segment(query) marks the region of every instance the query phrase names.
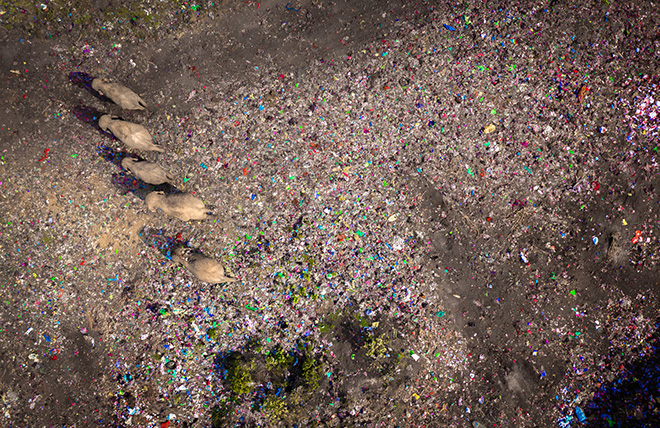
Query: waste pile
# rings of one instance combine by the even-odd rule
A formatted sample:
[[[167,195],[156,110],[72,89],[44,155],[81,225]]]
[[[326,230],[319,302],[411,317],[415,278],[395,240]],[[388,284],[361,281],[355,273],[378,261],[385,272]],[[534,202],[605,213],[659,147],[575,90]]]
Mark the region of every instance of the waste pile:
[[[4,119],[0,119],[2,305],[0,335],[2,417],[12,426],[224,427],[231,426],[450,426],[652,426],[658,419],[657,326],[658,202],[659,16],[651,5],[628,2],[506,4],[419,1],[406,3],[305,0],[298,2],[247,2],[155,40],[121,31],[126,42],[105,39],[102,32],[74,33],[47,40],[11,39],[16,48],[3,70]]]

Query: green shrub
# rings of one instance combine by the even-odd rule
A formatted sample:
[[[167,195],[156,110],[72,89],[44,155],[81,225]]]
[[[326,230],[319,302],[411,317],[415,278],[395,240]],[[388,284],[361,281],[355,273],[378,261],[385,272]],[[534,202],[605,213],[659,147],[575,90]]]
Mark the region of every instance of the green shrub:
[[[294,360],[293,356],[285,352],[281,347],[277,346],[265,357],[266,365],[269,370],[272,370],[276,368],[285,369],[289,367],[293,364]]]
[[[311,353],[305,354],[302,364],[302,374],[303,378],[309,387],[315,389],[319,387],[319,383],[321,378],[321,363],[315,359]]]
[[[377,337],[369,336],[364,346],[367,355],[373,358],[377,358],[382,357],[387,355],[387,350],[386,343],[382,335]]]
[[[252,380],[250,372],[252,365],[241,361],[240,359],[240,355],[233,355],[229,357],[226,365],[227,371],[227,380],[229,381],[231,392],[237,395],[250,393],[252,389],[251,388]]]
[[[263,405],[264,412],[268,418],[272,425],[273,424],[287,416],[288,412],[287,405],[284,399],[277,396],[269,396],[265,401]]]
[[[214,407],[211,416],[212,428],[223,428],[227,426],[228,419],[233,411],[233,407],[232,403],[228,400],[223,400],[222,402]]]

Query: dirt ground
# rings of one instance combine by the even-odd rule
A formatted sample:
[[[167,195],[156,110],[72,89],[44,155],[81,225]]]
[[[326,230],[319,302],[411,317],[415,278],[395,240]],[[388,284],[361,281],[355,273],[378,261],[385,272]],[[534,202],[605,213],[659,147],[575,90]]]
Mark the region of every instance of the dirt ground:
[[[660,113],[660,15],[657,3],[628,1],[442,2],[438,1],[266,0],[259,2],[72,2],[70,15],[62,3],[0,5],[0,101],[0,280],[0,397],[2,426],[225,427],[477,427],[660,426],[660,386],[658,368],[658,269],[660,242],[658,153]],[[193,193],[216,213],[215,219],[184,222],[145,205],[146,194],[155,191]],[[166,153],[132,151],[97,124],[104,113],[145,125]],[[177,247],[217,259],[236,283],[207,284],[170,258]],[[139,93],[149,106],[144,112],[123,110],[90,86],[93,77],[110,77]],[[176,179],[156,186],[142,182],[120,165],[127,155],[156,162]]]

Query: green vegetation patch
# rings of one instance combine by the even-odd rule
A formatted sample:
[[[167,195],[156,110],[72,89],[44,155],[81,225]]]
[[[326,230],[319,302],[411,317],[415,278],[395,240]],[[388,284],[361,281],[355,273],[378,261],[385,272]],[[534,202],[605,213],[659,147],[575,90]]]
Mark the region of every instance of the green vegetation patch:
[[[231,392],[236,395],[247,394],[252,391],[252,379],[250,370],[254,368],[252,363],[244,360],[239,352],[235,352],[230,354],[225,363],[226,372],[226,378],[229,384]]]
[[[277,346],[265,356],[266,366],[269,371],[277,369],[283,370],[288,368],[293,365],[294,361],[293,355],[284,351],[281,346]]]
[[[316,389],[319,387],[319,383],[321,379],[321,371],[322,365],[320,361],[315,357],[311,351],[304,356],[302,364],[302,376],[306,383],[308,387],[312,389]]]
[[[300,343],[292,349],[286,349],[279,345],[265,351],[249,341],[242,349],[220,355],[216,362],[218,371],[225,388],[232,392],[226,403],[216,406],[213,411],[213,426],[233,426],[237,415],[230,403],[250,402],[252,410],[261,412],[272,426],[278,426],[282,424],[289,426],[293,423],[305,417],[303,403],[320,402],[322,395],[320,385],[323,378],[323,354],[309,344]]]
[[[228,422],[234,412],[234,404],[229,400],[224,400],[214,407],[211,414],[212,428],[223,428],[228,426]]]
[[[288,415],[288,411],[287,404],[285,399],[277,396],[270,396],[266,398],[266,399],[262,407],[263,411],[268,418],[271,423],[274,424],[279,421],[283,419]]]
[[[366,355],[373,358],[379,358],[384,357],[388,354],[387,345],[387,339],[386,335],[381,335],[377,336],[369,335],[365,343],[364,347],[366,351]]]

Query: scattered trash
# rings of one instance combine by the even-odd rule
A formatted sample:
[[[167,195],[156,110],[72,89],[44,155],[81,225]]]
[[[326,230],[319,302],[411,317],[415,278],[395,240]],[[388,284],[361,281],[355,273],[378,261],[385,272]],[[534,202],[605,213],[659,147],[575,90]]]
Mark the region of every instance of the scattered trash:
[[[2,339],[12,366],[25,375],[19,392],[9,381],[3,391],[4,414],[10,421],[19,408],[32,418],[53,399],[71,406],[70,418],[78,418],[80,404],[95,402],[87,387],[94,386],[106,404],[92,417],[123,426],[350,425],[361,419],[378,424],[423,426],[495,415],[488,423],[511,426],[539,423],[522,419],[514,398],[534,393],[542,417],[566,427],[591,420],[621,427],[658,407],[651,397],[653,369],[656,299],[646,281],[658,264],[653,179],[657,175],[658,75],[643,75],[653,58],[652,38],[639,37],[653,11],[641,3],[631,15],[618,2],[580,16],[560,1],[522,11],[471,4],[449,13],[428,2],[386,7],[367,13],[329,2],[281,3],[261,11],[259,2],[223,11],[222,22],[210,16],[225,3],[183,3],[164,18],[149,0],[141,10],[128,7],[113,18],[96,8],[65,28],[46,20],[60,9],[53,3],[24,4],[25,10],[1,9],[7,25],[26,16],[24,31],[32,27],[58,35],[43,55],[27,46],[50,35],[16,41],[6,71],[9,104],[16,107],[0,129],[11,141],[0,155],[5,213],[0,244],[6,269]],[[154,105],[149,111],[139,94],[78,71],[59,76],[66,70],[109,71],[143,85]],[[238,25],[236,35],[255,27],[277,43],[255,44],[254,38],[210,37],[227,18]],[[598,33],[579,34],[556,16],[577,16],[583,23],[600,13]],[[61,378],[61,395],[37,399],[43,376]],[[500,380],[510,394],[499,395],[484,380]],[[158,39],[143,36],[142,28],[162,24]],[[130,108],[124,121],[108,113]],[[116,149],[107,130],[126,143]],[[210,31],[186,31],[200,21]],[[69,375],[92,360],[91,371]],[[118,121],[138,126],[122,133]],[[34,166],[32,155],[46,148],[42,156]]]
[[[579,90],[577,95],[578,99],[579,102],[582,103],[585,95],[588,90],[589,90],[586,86],[582,86]]]
[[[291,4],[289,3],[288,2],[285,6],[286,10],[289,11],[294,11],[298,12],[302,9],[300,8],[296,9],[292,7],[288,6]]]
[[[484,132],[485,134],[489,134],[495,131],[496,127],[495,125],[491,123],[486,126],[485,125]]]
[[[51,149],[47,148],[44,150],[44,154],[38,161],[40,162],[44,160],[48,157],[48,153],[50,150]]]
[[[572,416],[565,416],[565,417],[558,419],[558,424],[560,428],[568,428],[571,424],[571,420],[572,422],[573,418]]]

